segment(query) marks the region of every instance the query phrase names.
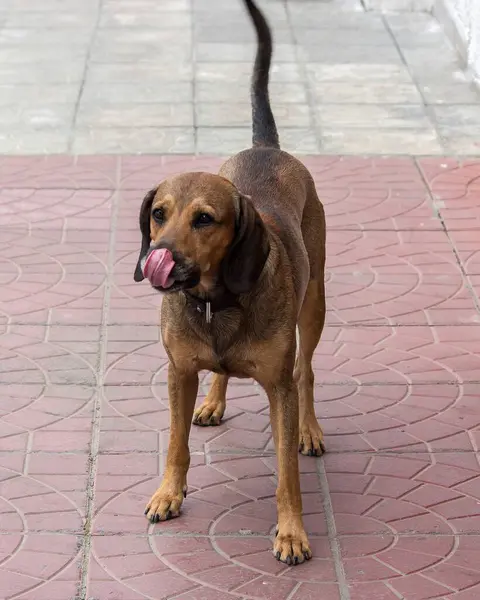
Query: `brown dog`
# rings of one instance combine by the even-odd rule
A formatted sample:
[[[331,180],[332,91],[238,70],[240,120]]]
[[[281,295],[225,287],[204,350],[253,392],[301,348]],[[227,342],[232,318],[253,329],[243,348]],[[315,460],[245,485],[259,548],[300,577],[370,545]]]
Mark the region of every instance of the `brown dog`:
[[[190,459],[188,440],[192,419],[196,425],[218,425],[225,411],[227,382],[230,376],[254,378],[265,390],[269,398],[271,422],[278,463],[277,509],[278,520],[274,551],[276,558],[288,564],[296,564],[312,557],[303,524],[297,450],[306,455],[320,456],[323,451],[323,434],[314,412],[314,378],[311,361],[322,332],[325,316],[324,272],[325,254],[325,229],[324,210],[317,196],[313,180],[307,169],[296,159],[280,150],[275,122],[269,103],[268,84],[272,42],[268,24],[253,2],[244,0],[256,29],[258,44],[252,83],[253,146],[228,160],[217,175],[206,173],[185,173],[165,180],[145,197],[140,212],[142,245],[134,279],[141,282],[147,272],[146,260],[152,252],[160,252],[169,265],[162,285],[151,284],[165,292],[161,313],[161,333],[169,359],[168,384],[171,418],[169,449],[163,481],[147,505],[146,514],[152,523],[178,516],[187,488],[187,475]],[[214,371],[215,375],[205,402],[194,412],[198,386],[198,373],[202,370]],[[299,330],[299,346],[296,360],[296,325]]]

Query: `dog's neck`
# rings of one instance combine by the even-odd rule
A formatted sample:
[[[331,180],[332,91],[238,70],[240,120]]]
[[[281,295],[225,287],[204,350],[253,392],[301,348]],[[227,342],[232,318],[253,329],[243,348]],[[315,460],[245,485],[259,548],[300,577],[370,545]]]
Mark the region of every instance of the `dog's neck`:
[[[211,322],[213,315],[234,307],[239,308],[238,297],[227,290],[223,289],[210,294],[187,291],[183,292],[186,302],[187,307],[204,318],[207,323]]]

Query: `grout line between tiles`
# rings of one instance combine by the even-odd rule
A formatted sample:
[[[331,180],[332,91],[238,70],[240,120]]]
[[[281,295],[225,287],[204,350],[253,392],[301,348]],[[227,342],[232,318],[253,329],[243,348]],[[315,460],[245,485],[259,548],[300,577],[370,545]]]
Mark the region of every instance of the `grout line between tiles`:
[[[450,380],[428,380],[410,381],[406,380],[401,382],[395,381],[383,380],[363,382],[348,381],[330,382],[317,379],[315,384],[318,388],[327,387],[354,387],[358,388],[381,387],[444,386],[454,386],[458,387],[466,385],[480,385],[480,379]],[[167,389],[167,381],[154,383],[144,382],[108,383],[101,386],[101,390],[108,388],[136,388]],[[82,383],[67,383],[51,384],[52,385],[58,385],[64,388],[72,387],[86,389],[97,389],[96,384]],[[242,389],[247,389],[254,384],[244,380],[244,382],[236,382],[235,387],[238,391]],[[0,381],[0,388],[7,387],[18,384],[18,379],[13,379],[10,381],[6,380]],[[22,386],[27,387],[31,386],[38,387],[38,382],[22,382]]]
[[[94,43],[96,38],[100,22],[103,4],[103,0],[99,0],[97,7],[97,11],[96,20],[88,43],[86,56],[85,57],[85,66],[83,70],[82,77],[74,107],[73,117],[70,126],[70,130],[67,142],[67,153],[71,155],[76,135],[76,130],[79,110],[83,95],[90,65],[90,60]]]
[[[333,558],[335,571],[340,594],[340,600],[350,600],[350,593],[343,564],[340,545],[337,535],[337,531],[335,519],[325,467],[323,457],[317,461],[317,471],[322,495],[323,505],[331,553]]]
[[[445,146],[446,141],[440,131],[436,119],[433,117],[431,108],[426,102],[424,94],[405,57],[402,49],[389,23],[386,15],[382,14],[381,18],[385,28],[391,39],[401,59],[401,61],[408,73],[414,85],[420,96],[422,104],[428,119],[432,126],[442,151],[446,150]]]
[[[272,534],[252,533],[225,532],[212,534],[206,533],[182,531],[171,532],[163,531],[155,531],[147,533],[136,533],[112,530],[92,534],[92,538],[122,537],[136,539],[167,538],[192,539],[234,539],[264,539],[270,541],[272,540]],[[29,534],[33,534],[38,537],[43,536],[66,536],[78,535],[78,531],[71,529],[51,530],[47,529],[37,530],[29,530]],[[385,534],[379,533],[358,533],[342,535],[343,539],[360,538],[384,538]],[[436,539],[450,539],[456,536],[452,533],[439,533],[435,531],[424,531],[421,535]],[[476,530],[471,531],[462,531],[457,537],[473,538],[478,539],[480,533]],[[396,534],[399,539],[418,539],[419,535],[418,532]],[[12,536],[12,532],[0,531],[0,538]],[[324,539],[326,536],[309,534],[309,539]]]
[[[430,455],[434,456],[449,455],[476,455],[477,450],[461,448],[439,448],[434,450],[405,447],[364,450],[328,450],[328,456],[357,456],[361,455],[372,458],[376,456],[397,456],[401,455],[414,456],[425,456]],[[276,458],[276,451],[259,449],[245,450],[237,448],[220,448],[213,451],[200,451],[191,453],[204,456],[210,460],[212,455],[216,457],[222,456],[226,458],[234,457],[238,459],[245,458]],[[44,456],[81,456],[85,455],[85,451],[66,451],[32,450],[27,449],[23,451],[17,450],[1,450],[2,455],[16,455],[23,454],[27,457],[35,455]],[[160,451],[154,450],[136,451],[132,450],[116,451],[105,451],[97,454],[104,456],[157,456],[165,458],[168,452],[168,447]],[[138,474],[147,478],[158,477],[158,472],[148,474],[144,473]],[[216,467],[227,461],[221,461],[211,465]],[[152,429],[140,429],[139,432],[152,432]],[[25,465],[22,473],[27,474]],[[328,439],[336,436],[327,436]],[[213,463],[207,462],[206,466]]]
[[[197,53],[196,48],[195,29],[194,8],[194,0],[189,0],[189,11],[191,16],[190,33],[191,49],[190,60],[192,67],[192,88],[191,86],[192,101],[193,147],[195,154],[198,154],[198,135],[197,112],[197,100],[196,96],[197,78],[197,58],[196,60]]]
[[[91,545],[92,527],[96,486],[96,480],[100,441],[101,417],[101,402],[103,394],[104,384],[103,377],[105,373],[107,358],[108,319],[111,292],[113,284],[113,270],[115,259],[116,226],[118,217],[119,204],[118,200],[119,192],[115,191],[113,198],[108,257],[107,262],[107,274],[105,282],[99,350],[97,365],[97,394],[95,394],[92,420],[92,427],[91,442],[88,460],[88,469],[86,493],[85,520],[83,535],[82,558],[80,568],[80,578],[77,596],[76,600],[87,600]],[[117,159],[116,175],[117,191],[120,185],[121,175],[121,161]]]
[[[292,600],[296,596],[298,591],[300,590],[302,583],[298,581],[286,598],[284,599],[287,600]]]

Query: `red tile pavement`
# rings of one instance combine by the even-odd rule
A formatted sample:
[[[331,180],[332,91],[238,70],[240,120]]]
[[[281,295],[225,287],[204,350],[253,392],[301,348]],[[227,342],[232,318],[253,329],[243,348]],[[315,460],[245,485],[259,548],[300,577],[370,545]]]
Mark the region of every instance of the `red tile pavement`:
[[[316,410],[325,430],[329,452],[324,459],[300,458],[305,521],[316,558],[296,569],[276,563],[269,550],[275,518],[275,463],[265,394],[255,383],[244,379],[230,383],[225,421],[217,428],[192,428],[189,492],[181,519],[153,526],[143,517],[144,504],[158,484],[164,465],[169,423],[166,372],[167,357],[158,338],[158,296],[145,284],[134,284],[132,274],[138,251],[137,210],[144,193],[162,177],[183,170],[215,170],[222,161],[213,157],[5,157],[0,159],[0,536],[0,596],[6,600],[145,600],[313,599],[344,600],[476,600],[480,595],[480,300],[480,162],[446,159],[306,157],[328,217],[327,326],[315,358]],[[198,403],[205,397],[210,376],[203,374]]]

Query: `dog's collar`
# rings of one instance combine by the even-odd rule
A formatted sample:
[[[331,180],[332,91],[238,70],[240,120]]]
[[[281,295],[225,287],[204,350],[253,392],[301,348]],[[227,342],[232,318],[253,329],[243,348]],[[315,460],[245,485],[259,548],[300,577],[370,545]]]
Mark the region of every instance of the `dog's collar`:
[[[200,297],[193,294],[188,291],[183,291],[188,306],[190,306],[197,312],[205,315],[206,323],[211,323],[213,314],[238,306],[237,297],[234,295],[228,292],[212,297]]]

